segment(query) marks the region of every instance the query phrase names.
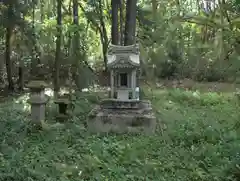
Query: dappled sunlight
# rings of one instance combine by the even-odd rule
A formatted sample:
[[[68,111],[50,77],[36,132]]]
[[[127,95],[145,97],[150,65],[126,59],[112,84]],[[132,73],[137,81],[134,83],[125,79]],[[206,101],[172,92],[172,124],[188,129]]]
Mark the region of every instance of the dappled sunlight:
[[[184,79],[182,80],[159,80],[159,82],[155,83],[156,85],[155,87],[158,89],[181,89],[187,91],[198,91],[202,93],[207,93],[211,92],[222,93],[227,94],[225,93],[230,93],[238,91],[240,87],[240,84],[224,82],[198,82],[191,79]]]
[[[181,101],[196,101],[204,103],[208,103],[211,104],[211,103],[215,104],[230,100],[234,98],[234,93],[227,93],[209,92],[201,92],[197,90],[198,91],[193,91],[178,89],[170,89],[167,95],[176,100]]]
[[[92,86],[90,86],[87,88],[82,89],[82,92],[105,92],[110,90],[110,87],[106,87],[98,85],[99,84],[95,84]]]
[[[14,100],[13,108],[16,110],[20,110],[26,112],[30,112],[31,105],[30,107],[30,105],[27,101],[29,98],[29,93],[25,93],[27,94],[22,94],[24,95],[20,96]]]
[[[170,100],[168,101],[163,102],[163,107],[166,109],[174,109],[176,107],[176,103],[174,103],[174,102]]]
[[[157,97],[164,96],[168,94],[168,93],[167,89],[163,89],[161,90],[155,90],[151,91],[153,90],[148,90],[147,93],[149,94],[153,93],[153,95],[155,95]]]
[[[240,36],[240,0],[179,0],[173,1],[161,0],[112,0],[106,1],[87,0],[83,1],[71,0],[38,1],[20,0],[0,0],[0,151],[0,181],[164,181],[240,181]],[[96,134],[92,134],[91,125],[95,125]],[[146,136],[142,131],[152,134]]]
[[[49,97],[53,97],[54,96],[54,92],[53,89],[49,88],[45,88],[45,94],[49,96]]]
[[[12,107],[13,108],[16,110],[18,110],[30,113],[31,105],[27,102],[29,98],[30,94],[31,93],[26,93],[14,99]],[[46,88],[45,91],[45,95],[50,96],[48,97],[53,98],[54,94],[54,93],[53,89],[49,88]],[[60,96],[61,95],[68,93],[68,89],[64,88],[61,88],[59,92],[60,92]],[[50,99],[50,103],[52,104],[48,104],[49,107],[54,107],[53,110],[55,107],[53,105],[53,100]]]
[[[61,87],[58,93],[59,93],[59,95],[69,94],[70,92],[69,92],[69,88],[63,87]],[[54,90],[51,88],[45,88],[45,94],[50,97],[53,97],[54,95]],[[76,91],[72,90],[71,92],[74,93]]]
[[[238,115],[234,104],[219,101],[215,104],[210,104],[206,101],[225,99],[222,95],[215,93],[201,93],[197,91],[187,91],[175,89],[169,89],[159,90],[153,89],[152,92],[146,91],[148,97],[153,94],[156,98],[152,102],[157,116],[159,120],[156,132],[156,134],[150,137],[145,136],[119,135],[111,135],[105,136],[89,135],[84,126],[85,117],[81,115],[88,113],[92,103],[90,95],[94,96],[94,94],[84,94],[80,96],[87,95],[84,99],[80,98],[76,104],[76,112],[71,120],[65,123],[45,124],[41,133],[32,133],[26,138],[24,131],[13,132],[20,127],[16,125],[15,112],[4,121],[4,125],[14,124],[14,128],[11,133],[3,129],[4,141],[6,143],[2,153],[6,155],[11,154],[6,151],[8,147],[18,148],[18,143],[21,137],[25,139],[20,141],[24,148],[17,151],[13,151],[16,156],[14,164],[8,160],[7,161],[10,166],[14,166],[15,162],[20,162],[28,167],[34,166],[38,172],[42,172],[37,165],[41,164],[43,168],[48,167],[43,173],[50,174],[49,167],[54,169],[57,173],[64,177],[73,177],[79,179],[87,178],[96,172],[100,173],[104,172],[108,173],[109,169],[116,169],[120,167],[133,170],[133,174],[137,174],[147,169],[150,174],[166,174],[165,170],[183,165],[185,169],[180,170],[186,175],[196,173],[190,169],[193,166],[198,168],[199,153],[204,154],[205,158],[215,163],[209,169],[217,169],[223,164],[230,166],[229,160],[220,159],[236,154],[240,148],[236,143],[239,139],[235,131],[232,127],[237,119]],[[19,109],[25,104],[29,94],[25,94],[15,100],[14,105],[19,105]],[[117,174],[122,175],[126,171],[117,170]],[[219,156],[215,154],[215,150],[222,150]],[[188,100],[199,100],[194,103],[197,107],[193,106],[193,102]],[[225,142],[231,139],[234,145]],[[42,158],[37,163],[35,159],[40,157]],[[176,173],[180,174],[179,169],[174,169]],[[22,116],[17,119],[27,119]],[[16,140],[13,144],[11,141],[14,138]],[[116,175],[116,171],[110,173]],[[11,110],[10,105],[7,109]],[[208,175],[212,176],[211,171]],[[231,148],[231,154],[228,152]]]

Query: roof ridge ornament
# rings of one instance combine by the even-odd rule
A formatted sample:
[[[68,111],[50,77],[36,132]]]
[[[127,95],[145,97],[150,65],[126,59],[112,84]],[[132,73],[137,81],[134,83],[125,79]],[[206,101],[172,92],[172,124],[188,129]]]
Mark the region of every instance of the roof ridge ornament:
[[[139,45],[137,44],[129,45],[125,46],[121,45],[116,45],[110,44],[108,50],[108,52],[106,53],[111,54],[139,54]]]

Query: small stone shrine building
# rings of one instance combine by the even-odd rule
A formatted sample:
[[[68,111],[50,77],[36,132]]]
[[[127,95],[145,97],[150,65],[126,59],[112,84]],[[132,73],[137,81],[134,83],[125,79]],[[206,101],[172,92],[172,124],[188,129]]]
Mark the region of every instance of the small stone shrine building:
[[[149,134],[154,133],[156,125],[156,119],[154,115],[150,101],[144,100],[140,100],[139,93],[139,84],[140,56],[139,47],[135,44],[136,45],[124,46],[110,45],[107,56],[108,60],[107,64],[110,75],[110,87],[109,98],[101,101],[100,105],[97,105],[90,113],[87,121],[88,129],[91,132],[106,133],[110,132],[121,133],[125,133],[129,132],[133,133],[144,133]]]
[[[138,100],[139,98],[137,92],[138,82],[137,75],[139,72],[140,64],[139,49],[137,45],[127,46],[122,46],[110,45],[107,58],[108,58],[108,60],[107,65],[110,72],[110,81],[111,91],[110,98],[114,99],[123,100]]]

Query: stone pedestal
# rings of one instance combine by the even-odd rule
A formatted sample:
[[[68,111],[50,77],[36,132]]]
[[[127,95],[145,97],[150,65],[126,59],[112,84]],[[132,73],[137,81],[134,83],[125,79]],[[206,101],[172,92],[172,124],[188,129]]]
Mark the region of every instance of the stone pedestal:
[[[87,123],[89,131],[95,133],[107,133],[111,132],[118,133],[139,133],[152,134],[155,132],[156,124],[156,119],[152,110],[150,101],[139,101],[135,100],[129,101],[120,101],[112,99],[107,100],[103,100],[100,105],[96,106],[89,115],[89,118]]]
[[[66,119],[69,118],[69,113],[68,115],[67,109],[70,103],[71,103],[69,99],[69,96],[67,95],[65,96],[60,97],[54,101],[56,105],[57,103],[58,105],[58,109],[59,113],[57,117],[57,119],[60,119],[61,121]]]
[[[47,86],[47,84],[43,81],[31,81],[25,86],[30,89],[30,97],[28,101],[28,102],[31,106],[31,118],[34,123],[40,124],[42,122],[40,121],[45,121],[45,113],[46,105],[49,99],[45,94],[44,91]]]
[[[28,101],[29,104],[31,104],[31,118],[33,122],[38,124],[42,121],[45,121],[45,113],[46,105],[48,101],[48,98],[46,97],[42,97],[38,95],[32,95]]]

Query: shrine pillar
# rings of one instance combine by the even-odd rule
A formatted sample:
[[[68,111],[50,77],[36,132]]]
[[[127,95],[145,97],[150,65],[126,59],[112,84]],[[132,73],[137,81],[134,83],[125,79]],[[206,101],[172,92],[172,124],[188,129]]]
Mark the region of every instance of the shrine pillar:
[[[132,98],[135,99],[136,99],[136,89],[135,91],[136,87],[136,69],[133,69],[132,71],[131,78],[131,82],[132,94]]]
[[[112,99],[114,96],[114,74],[113,70],[110,70],[110,81],[111,91],[110,89],[111,93],[110,95]]]

